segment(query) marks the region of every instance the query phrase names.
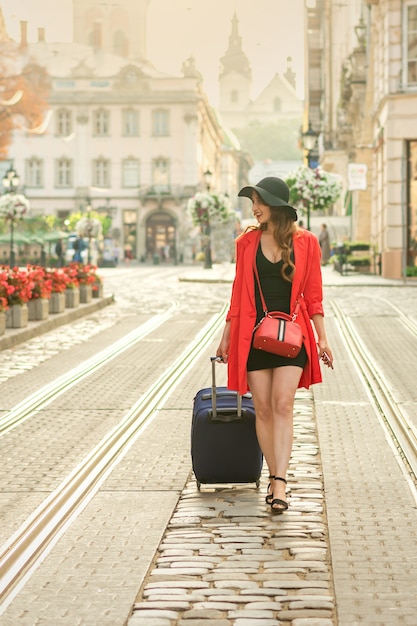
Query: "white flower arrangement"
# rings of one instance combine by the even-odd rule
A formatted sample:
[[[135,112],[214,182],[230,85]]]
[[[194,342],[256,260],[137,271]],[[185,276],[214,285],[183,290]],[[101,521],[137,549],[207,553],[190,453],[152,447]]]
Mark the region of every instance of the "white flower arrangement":
[[[16,221],[21,220],[29,210],[29,202],[26,197],[20,194],[6,193],[0,197],[0,216],[7,220]]]
[[[289,175],[286,181],[290,189],[290,202],[293,206],[301,208],[309,206],[312,209],[326,209],[332,206],[340,197],[342,190],[342,183],[340,178],[330,173],[325,171],[320,167],[313,169],[303,166],[299,166],[293,173]]]
[[[206,224],[215,220],[221,223],[227,223],[235,214],[231,207],[229,198],[225,194],[205,192],[198,192],[187,202],[187,210],[191,217],[194,224]]]
[[[76,232],[79,237],[88,237],[99,238],[102,233],[102,225],[100,221],[96,218],[90,218],[86,217],[80,219],[77,223],[75,228]]]

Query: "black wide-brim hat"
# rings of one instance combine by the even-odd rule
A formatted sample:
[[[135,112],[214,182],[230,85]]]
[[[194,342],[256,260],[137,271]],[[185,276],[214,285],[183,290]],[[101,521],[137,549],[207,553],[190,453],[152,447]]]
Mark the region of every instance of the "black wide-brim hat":
[[[288,204],[289,198],[289,187],[282,179],[275,177],[266,177],[257,183],[257,185],[243,187],[239,192],[238,195],[252,199],[252,195],[253,191],[256,191],[265,203],[271,207],[285,207],[291,210],[291,215],[294,221],[297,221],[298,217],[295,208]]]

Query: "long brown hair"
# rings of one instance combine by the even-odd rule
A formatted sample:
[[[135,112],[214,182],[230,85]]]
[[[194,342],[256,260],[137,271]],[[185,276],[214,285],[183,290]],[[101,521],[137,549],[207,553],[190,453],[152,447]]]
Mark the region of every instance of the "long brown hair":
[[[273,236],[277,245],[281,250],[283,263],[281,269],[282,278],[288,282],[292,282],[295,270],[295,266],[291,258],[293,234],[297,231],[297,227],[289,211],[284,207],[271,207],[271,221],[273,225]],[[266,230],[267,224],[262,224],[258,227],[262,230]]]

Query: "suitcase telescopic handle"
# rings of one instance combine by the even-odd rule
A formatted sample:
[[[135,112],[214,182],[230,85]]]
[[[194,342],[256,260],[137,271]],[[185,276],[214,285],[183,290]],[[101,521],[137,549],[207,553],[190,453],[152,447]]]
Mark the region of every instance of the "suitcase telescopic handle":
[[[217,407],[216,384],[216,374],[215,370],[216,362],[222,362],[221,357],[214,356],[216,357],[210,357],[211,362],[212,366],[212,408],[213,418],[216,419],[217,417]],[[242,396],[237,392],[237,418],[241,419],[242,413]]]

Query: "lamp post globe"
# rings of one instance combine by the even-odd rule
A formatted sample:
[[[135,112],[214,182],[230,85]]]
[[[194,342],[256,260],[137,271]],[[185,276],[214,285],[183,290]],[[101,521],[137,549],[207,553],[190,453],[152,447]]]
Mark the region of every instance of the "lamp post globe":
[[[212,269],[211,243],[211,231],[210,218],[208,215],[206,222],[204,226],[205,243],[204,254],[204,269]],[[209,193],[211,188],[212,172],[209,168],[203,174],[207,192]]]

